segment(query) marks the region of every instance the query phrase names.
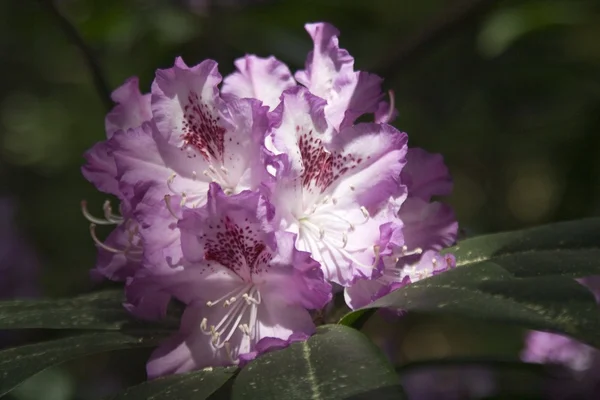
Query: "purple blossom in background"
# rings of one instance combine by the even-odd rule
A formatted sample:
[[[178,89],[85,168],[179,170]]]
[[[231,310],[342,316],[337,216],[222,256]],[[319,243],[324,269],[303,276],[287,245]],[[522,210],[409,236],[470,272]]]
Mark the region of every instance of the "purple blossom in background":
[[[573,379],[569,384],[561,384],[551,388],[551,399],[595,399],[600,398],[600,351],[592,347],[568,337],[562,335],[545,332],[533,331],[528,333],[521,356],[522,360],[526,362],[562,365],[572,371]],[[600,304],[600,275],[577,280],[592,291]]]
[[[458,400],[479,399],[486,398],[495,394],[497,387],[495,374],[490,370],[480,366],[472,366],[468,367],[433,367],[418,369],[401,375],[401,380],[404,391],[410,399],[419,400]]]
[[[27,298],[39,296],[38,277],[39,262],[32,247],[28,244],[16,225],[15,220],[16,208],[12,199],[3,196],[0,200],[0,267],[2,279],[0,281],[0,298],[7,299]]]
[[[7,197],[0,197],[0,299],[17,299],[37,297],[40,293],[39,282],[39,261],[34,251],[18,228],[15,222],[16,207],[13,200]],[[13,345],[23,338],[23,334],[18,334],[13,331],[0,332],[0,348],[9,345]]]
[[[157,70],[149,95],[140,93],[137,78],[131,78],[112,94],[117,105],[106,117],[107,139],[88,150],[83,173],[98,189],[118,198],[120,213],[113,213],[109,203],[104,204],[104,218],[95,217],[82,205],[99,253],[93,276],[126,282],[127,309],[141,319],[163,318],[169,302],[173,297],[186,305],[179,333],[158,347],[148,364],[148,375],[153,377],[211,366],[242,364],[261,354],[309,337],[316,329],[308,311],[325,307],[332,297],[332,283],[346,288],[346,300],[351,307],[360,306],[395,288],[441,272],[454,265],[453,257],[438,252],[455,241],[457,226],[451,209],[431,198],[450,194],[452,183],[441,156],[407,148],[408,135],[387,124],[397,115],[392,98],[386,103],[378,76],[354,70],[354,60],[338,43],[339,32],[327,23],[305,25],[314,43],[303,70],[294,73],[276,58],[248,55],[235,61],[237,71],[222,79],[215,61],[206,60],[191,68],[179,57],[171,68]],[[115,225],[115,230],[103,241],[96,236],[95,225]],[[364,114],[375,122],[355,123]]]

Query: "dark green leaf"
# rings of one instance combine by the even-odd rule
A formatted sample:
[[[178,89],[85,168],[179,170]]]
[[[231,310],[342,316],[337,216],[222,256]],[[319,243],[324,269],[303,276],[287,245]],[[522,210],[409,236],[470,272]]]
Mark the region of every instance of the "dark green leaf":
[[[476,266],[461,267],[394,291],[355,313],[362,314],[368,309],[385,307],[425,313],[442,313],[519,325],[527,328],[565,333],[596,346],[600,346],[600,312],[594,298],[589,291],[575,281],[563,277],[515,278],[500,266],[493,263],[482,263]],[[351,323],[357,316],[350,313],[339,322],[345,324]]]
[[[73,298],[61,299],[27,300],[0,301],[0,329],[29,329],[33,328],[56,329],[82,329],[117,330],[130,326],[141,326],[141,323],[133,319],[123,306],[123,289],[91,293]],[[177,329],[176,318],[171,318],[161,323],[161,327]],[[145,327],[153,328],[145,322]]]
[[[47,368],[64,362],[73,359],[87,355],[115,350],[142,347],[148,347],[156,345],[165,336],[161,334],[131,335],[119,332],[100,332],[96,333],[87,333],[82,335],[67,337],[55,340],[22,346],[0,351],[0,397],[8,392],[28,378]]]
[[[112,400],[201,400],[206,399],[230,379],[231,379],[238,369],[230,366],[229,368],[215,368],[183,374],[173,375],[157,379],[129,388],[123,393],[110,398]]]
[[[524,230],[485,235],[462,241],[456,246],[447,250],[455,255],[457,260],[457,266],[472,266],[482,263],[492,262],[499,265],[516,277],[531,277],[557,275],[580,277],[600,274],[600,218],[593,218],[546,225]]]
[[[317,333],[307,341],[293,344],[285,349],[266,354],[253,361],[241,370],[233,385],[233,399],[290,400],[317,399],[321,400],[336,399],[404,399],[398,377],[393,368],[373,343],[362,334],[356,330],[338,325],[325,325],[317,329]]]

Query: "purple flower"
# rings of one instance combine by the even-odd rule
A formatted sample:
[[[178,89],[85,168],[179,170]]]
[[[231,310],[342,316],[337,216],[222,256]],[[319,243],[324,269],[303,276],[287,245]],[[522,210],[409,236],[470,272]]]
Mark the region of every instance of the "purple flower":
[[[7,197],[0,197],[0,298],[8,299],[36,297],[39,293],[38,282],[38,266],[39,262],[34,252],[21,233],[15,223],[15,208],[14,201]]]
[[[183,218],[179,223],[182,234],[183,254],[190,263],[163,281],[173,295],[188,305],[183,316],[180,333],[157,348],[148,365],[149,377],[182,372],[202,367],[237,364],[241,356],[247,360],[248,354],[257,351],[257,344],[264,338],[288,340],[291,335],[300,333],[311,335],[315,329],[308,310],[323,307],[331,298],[331,287],[324,280],[318,264],[309,255],[294,248],[294,234],[272,230],[274,210],[265,198],[256,192],[247,191],[228,197],[216,183],[210,185],[207,204],[201,208],[184,210]]]
[[[308,251],[321,264],[327,279],[347,287],[356,277],[371,277],[379,265],[380,228],[384,223],[393,224],[399,229],[401,221],[385,206],[391,198],[403,197],[403,189],[399,181],[400,173],[404,164],[407,136],[388,125],[362,124],[347,127],[336,133],[324,117],[325,101],[313,95],[304,88],[294,88],[284,92],[279,107],[272,112],[273,125],[272,132],[273,143],[276,149],[282,152],[276,181],[272,190],[272,200],[281,219],[281,228],[298,234],[296,245],[300,250]]]
[[[113,93],[113,99],[119,103],[106,118],[107,140],[96,145],[85,154],[88,162],[83,168],[84,176],[101,190],[116,196],[121,200],[121,215],[113,214],[108,203],[104,205],[105,219],[96,218],[89,214],[84,203],[84,213],[91,222],[92,235],[99,249],[99,256],[94,275],[116,280],[124,280],[140,268],[141,257],[139,220],[144,214],[135,208],[141,202],[154,204],[158,201],[166,200],[165,208],[173,207],[171,197],[177,198],[181,205],[201,206],[205,203],[209,182],[218,182],[228,194],[256,188],[270,178],[262,161],[264,137],[267,126],[266,108],[257,101],[250,99],[231,99],[226,104],[219,96],[217,86],[221,79],[212,60],[189,69],[179,57],[173,68],[157,71],[157,77],[153,85],[152,102],[149,95],[141,95],[137,87],[137,79],[131,79]],[[104,243],[96,237],[94,229],[97,224],[118,226]]]
[[[120,214],[114,213],[106,202],[103,219],[92,216],[83,203],[84,214],[91,223],[90,232],[100,252],[94,275],[125,282],[126,308],[139,319],[163,318],[172,297],[186,304],[179,333],[158,348],[147,366],[150,377],[210,366],[238,364],[311,335],[315,329],[308,310],[324,307],[332,296],[329,281],[346,287],[349,304],[356,306],[407,283],[442,271],[454,262],[437,252],[455,240],[456,226],[452,212],[447,206],[431,201],[432,196],[448,194],[452,184],[440,156],[407,149],[407,135],[386,124],[396,116],[393,102],[384,102],[380,77],[354,70],[354,60],[338,43],[339,32],[331,25],[320,23],[305,25],[315,44],[303,70],[293,75],[287,66],[273,57],[244,56],[236,61],[237,71],[222,79],[212,59],[190,67],[179,57],[171,68],[157,70],[150,94],[142,94],[134,77],[112,93],[116,105],[106,118],[107,139],[87,151],[83,175],[101,191],[118,197]],[[115,225],[115,230],[103,241],[96,236],[95,225]],[[355,123],[363,114],[373,114],[374,123]]]
[[[288,67],[273,57],[265,58],[249,55],[234,62],[238,70],[224,79],[223,92],[243,98],[248,97],[260,100],[272,109],[277,106],[282,92],[297,85],[296,81],[305,87],[314,95],[325,100],[324,114],[331,126],[338,131],[353,124],[357,118],[364,114],[375,113],[376,122],[387,123],[395,116],[395,109],[382,100],[384,96],[381,90],[382,79],[376,75],[354,70],[354,60],[347,50],[339,48],[339,31],[332,25],[325,23],[311,23],[304,26],[314,42],[313,49],[309,54],[306,61],[305,70],[297,71],[293,78]]]
[[[137,78],[130,78],[120,87],[112,93],[112,98],[117,104],[105,119],[106,134],[108,140],[98,143],[85,153],[87,162],[82,168],[83,175],[101,191],[115,196],[121,201],[119,214],[114,213],[109,201],[105,202],[103,208],[105,218],[98,218],[89,213],[86,203],[82,201],[82,209],[85,216],[91,223],[90,232],[98,249],[98,256],[96,267],[92,272],[92,277],[98,279],[105,277],[109,279],[122,281],[132,274],[139,266],[141,259],[141,249],[139,245],[138,228],[133,215],[134,204],[139,201],[143,193],[139,182],[132,186],[120,183],[117,165],[114,155],[114,141],[118,140],[132,130],[141,129],[142,124],[147,124],[151,117],[150,104],[150,96],[140,94]],[[96,236],[95,225],[115,225],[115,229],[104,242]]]
[[[444,196],[450,194],[452,187],[452,181],[440,155],[428,153],[421,149],[414,148],[408,150],[406,167],[402,171],[401,180],[407,187],[407,198],[399,206],[398,216],[402,222],[402,242],[390,242],[388,254],[383,257],[384,265],[382,276],[373,280],[359,280],[345,291],[346,302],[353,309],[362,307],[374,301],[393,290],[445,271],[455,266],[454,256],[448,254],[441,256],[438,251],[455,243],[458,229],[458,224],[450,207],[440,202],[431,202],[432,196]]]

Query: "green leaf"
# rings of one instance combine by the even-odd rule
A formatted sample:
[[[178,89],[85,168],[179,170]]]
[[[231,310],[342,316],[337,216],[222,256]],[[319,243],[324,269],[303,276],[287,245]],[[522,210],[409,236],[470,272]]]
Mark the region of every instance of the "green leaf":
[[[377,347],[367,338],[356,330],[338,325],[326,325],[318,328],[316,334],[306,341],[291,344],[288,348],[262,355],[241,370],[233,385],[233,399],[290,400],[300,400],[311,399],[315,400],[342,399],[400,399],[404,398],[397,374]]]
[[[464,241],[450,251],[457,256],[457,268],[434,277],[428,278],[392,292],[364,308],[348,314],[339,322],[344,325],[352,325],[366,318],[369,309],[384,307],[409,311],[439,314],[449,314],[517,325],[527,328],[567,334],[595,346],[600,346],[600,311],[591,293],[581,285],[569,278],[600,274],[600,218],[549,225],[522,231],[488,235]]]
[[[576,281],[560,277],[524,278],[514,278],[498,265],[491,263],[470,267],[462,267],[399,289],[385,296],[366,307],[344,317],[339,323],[346,324],[350,323],[359,316],[351,314],[362,314],[371,308],[392,308],[416,312],[448,314],[518,325],[527,328],[565,333],[596,346],[600,346],[600,311],[591,293]]]
[[[123,349],[154,346],[166,336],[161,334],[131,335],[119,332],[98,332],[69,337],[7,349],[0,352],[0,396],[4,395],[28,378],[47,368],[64,362],[73,359],[91,354]]]
[[[575,277],[581,277],[600,274],[600,218],[587,219],[551,224],[524,230],[485,235],[462,241],[456,246],[446,250],[456,256],[458,267],[465,266],[471,266],[490,262],[500,265],[509,272],[516,277],[534,277],[556,275]]]
[[[112,400],[199,400],[206,399],[233,377],[238,368],[229,366],[228,368],[212,368],[183,374],[173,375],[157,379],[129,388],[123,393],[110,398]]]
[[[177,329],[177,319],[172,317],[159,324],[142,323],[134,319],[123,307],[123,289],[89,293],[75,298],[60,299],[28,300],[16,300],[0,302],[0,329],[31,329],[35,328],[52,329],[84,329],[107,330],[119,330],[125,327],[142,326],[148,329],[153,329],[157,326],[168,328]]]

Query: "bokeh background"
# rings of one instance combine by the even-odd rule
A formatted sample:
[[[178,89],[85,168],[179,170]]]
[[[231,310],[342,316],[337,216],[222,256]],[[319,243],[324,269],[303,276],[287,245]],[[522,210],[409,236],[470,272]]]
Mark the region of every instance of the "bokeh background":
[[[155,69],[168,67],[179,54],[191,65],[207,58],[217,59],[223,76],[233,71],[233,60],[245,54],[274,55],[295,70],[301,68],[312,44],[302,25],[307,22],[329,21],[341,30],[340,42],[355,58],[356,69],[379,73],[386,79],[384,88],[393,90],[400,115],[393,125],[409,133],[410,144],[443,154],[455,180],[454,194],[446,200],[455,208],[464,236],[512,229],[600,214],[600,2],[591,0],[418,0],[296,0],[54,0],[0,0],[0,195],[5,212],[0,212],[0,253],[2,266],[3,296],[28,295],[66,296],[92,289],[88,273],[95,260],[95,249],[79,204],[83,198],[98,215],[105,197],[81,177],[82,153],[104,137],[105,94],[95,83],[90,67],[64,21],[69,21],[86,44],[110,91],[134,74],[140,78],[142,91],[148,91]],[[516,357],[521,345],[522,331],[479,323],[412,315],[396,326],[380,321],[367,328],[376,335],[384,330],[397,340],[392,344],[379,340],[399,363],[451,355]],[[35,384],[24,385],[15,397],[26,399],[98,398],[125,383],[143,379],[143,353],[130,365],[131,374],[110,374],[112,368],[122,364],[118,355],[92,358],[39,374]],[[448,376],[438,382],[490,381],[484,370]],[[34,281],[36,289],[20,293],[11,289],[22,284],[29,288]],[[9,267],[28,273],[10,274],[3,272]],[[513,379],[526,379],[517,370]]]

